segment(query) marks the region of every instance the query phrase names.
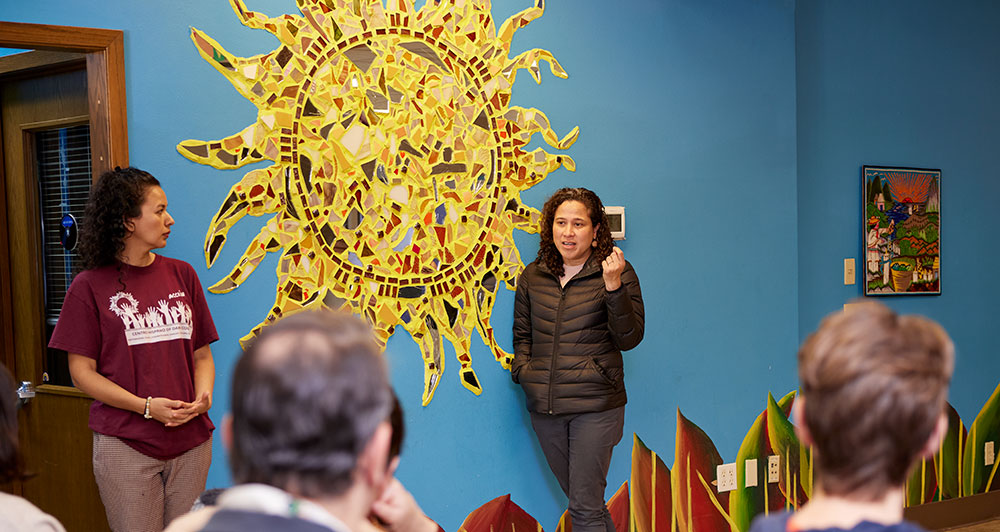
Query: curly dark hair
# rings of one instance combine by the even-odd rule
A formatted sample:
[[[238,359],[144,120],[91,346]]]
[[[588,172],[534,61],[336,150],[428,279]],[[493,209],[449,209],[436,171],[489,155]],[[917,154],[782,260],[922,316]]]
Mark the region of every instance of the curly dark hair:
[[[160,185],[159,181],[149,173],[133,167],[123,168],[116,168],[101,175],[93,186],[85,208],[78,252],[84,270],[115,264],[125,247],[124,240],[128,233],[125,223],[127,219],[141,216],[141,207],[148,187]]]
[[[552,273],[559,277],[564,274],[563,259],[553,240],[552,228],[556,209],[566,201],[577,201],[583,204],[587,209],[592,223],[597,229],[595,239],[596,245],[592,253],[602,259],[610,255],[614,247],[607,216],[600,198],[591,190],[584,188],[563,188],[556,191],[544,204],[540,225],[541,236],[538,257],[549,269]]]

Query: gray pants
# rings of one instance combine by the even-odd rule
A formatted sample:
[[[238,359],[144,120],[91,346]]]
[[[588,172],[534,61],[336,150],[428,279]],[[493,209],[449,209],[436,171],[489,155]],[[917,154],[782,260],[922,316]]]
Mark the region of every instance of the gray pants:
[[[605,411],[592,413],[557,415],[531,413],[531,422],[549,466],[569,500],[568,510],[574,532],[614,532],[615,528],[605,504],[606,477],[609,469],[613,448],[621,439],[624,421],[624,406]]]

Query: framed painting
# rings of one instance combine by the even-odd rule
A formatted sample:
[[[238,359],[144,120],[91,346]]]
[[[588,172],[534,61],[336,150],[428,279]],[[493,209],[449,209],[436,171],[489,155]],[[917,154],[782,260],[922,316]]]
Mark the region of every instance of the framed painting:
[[[900,295],[937,295],[941,294],[940,245],[941,226],[940,209],[940,169],[875,166],[862,167],[863,185],[862,229],[865,246],[865,296]]]

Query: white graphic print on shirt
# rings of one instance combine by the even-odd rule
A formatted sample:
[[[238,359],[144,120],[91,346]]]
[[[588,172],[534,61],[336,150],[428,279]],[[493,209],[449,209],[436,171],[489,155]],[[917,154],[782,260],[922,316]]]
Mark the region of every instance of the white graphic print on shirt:
[[[165,300],[159,300],[156,306],[149,306],[144,313],[140,313],[138,301],[129,293],[119,292],[110,297],[110,310],[122,319],[125,329],[126,341],[129,346],[178,339],[190,339],[193,331],[192,311],[188,304],[181,300],[169,303]]]

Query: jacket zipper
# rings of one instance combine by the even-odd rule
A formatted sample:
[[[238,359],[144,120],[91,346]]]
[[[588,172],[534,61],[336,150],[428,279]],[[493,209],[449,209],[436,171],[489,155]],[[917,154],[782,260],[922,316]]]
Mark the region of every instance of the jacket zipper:
[[[553,415],[553,387],[554,373],[556,366],[556,358],[558,351],[559,339],[561,332],[561,319],[564,308],[566,291],[564,286],[560,286],[560,301],[557,309],[556,322],[556,327],[553,336],[553,345],[552,349],[548,387],[548,414]],[[555,282],[560,282],[557,278]]]

